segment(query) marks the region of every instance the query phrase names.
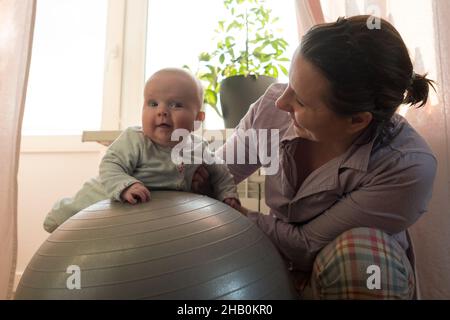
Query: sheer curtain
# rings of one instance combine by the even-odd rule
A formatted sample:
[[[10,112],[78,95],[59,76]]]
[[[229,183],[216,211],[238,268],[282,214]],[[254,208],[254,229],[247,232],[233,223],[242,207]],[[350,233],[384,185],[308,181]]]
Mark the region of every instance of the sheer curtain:
[[[449,32],[450,28],[450,3],[446,0],[433,0],[430,5],[432,10],[433,24],[429,35],[434,41],[433,49],[435,57],[432,61],[427,61],[426,55],[421,55],[420,51],[416,50],[416,64],[417,68],[431,69],[426,67],[426,63],[435,64],[434,78],[437,82],[438,95],[431,97],[424,113],[412,111],[405,115],[411,123],[417,128],[430,144],[438,159],[438,171],[431,201],[429,211],[411,230],[417,258],[417,267],[422,298],[429,299],[450,299],[450,252],[449,177],[449,120],[447,116],[450,109],[450,36]]]
[[[17,180],[21,127],[26,91],[35,13],[35,0],[0,0],[0,102],[1,107],[0,114],[0,149],[2,153],[0,161],[0,299],[10,299],[11,295],[15,272],[17,249]]]
[[[320,0],[295,0],[295,4],[297,21],[297,26],[299,41],[301,38],[313,25],[324,22],[324,17],[322,11]]]
[[[394,0],[324,0],[320,1],[296,0],[298,10],[304,10],[297,13],[297,18],[305,21],[298,21],[300,36],[305,32],[305,26],[310,25],[315,15],[310,12],[322,12],[324,21],[329,22],[334,21],[340,16],[349,16],[361,14],[380,16],[390,21],[399,31],[407,45],[414,63],[416,73],[428,73],[430,78],[438,81],[437,94],[431,91],[429,100],[425,107],[418,109],[413,109],[402,106],[399,111],[422,135],[429,143],[438,159],[438,171],[429,208],[429,212],[422,217],[410,230],[415,250],[419,293],[421,298],[428,299],[450,298],[450,216],[447,211],[449,210],[449,148],[448,137],[450,124],[446,116],[450,108],[450,35],[448,31],[450,27],[450,5],[447,0],[418,0],[405,2]]]

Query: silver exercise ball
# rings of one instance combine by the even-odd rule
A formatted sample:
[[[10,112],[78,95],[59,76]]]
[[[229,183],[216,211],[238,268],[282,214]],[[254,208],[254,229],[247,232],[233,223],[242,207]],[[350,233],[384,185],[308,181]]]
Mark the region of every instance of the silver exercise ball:
[[[292,287],[283,261],[273,244],[252,222],[224,203],[204,196],[184,192],[166,191],[154,191],[150,202],[133,206],[116,202],[102,201],[76,214],[55,230],[41,246],[28,265],[17,288],[15,299],[296,299],[296,294]]]

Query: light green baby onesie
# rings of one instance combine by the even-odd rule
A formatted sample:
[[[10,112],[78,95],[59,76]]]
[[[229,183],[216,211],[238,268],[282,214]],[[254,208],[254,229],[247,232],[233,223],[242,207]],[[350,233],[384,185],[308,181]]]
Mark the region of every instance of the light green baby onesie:
[[[129,127],[111,144],[101,162],[99,170],[99,176],[86,182],[73,198],[65,198],[58,201],[47,215],[44,224],[44,230],[51,232],[73,215],[85,208],[99,201],[107,199],[122,201],[120,195],[125,188],[137,182],[143,183],[150,191],[160,189],[171,190],[190,191],[193,174],[200,164],[191,164],[187,163],[177,164],[173,162],[171,156],[172,148],[159,146],[144,135],[141,127]],[[238,198],[237,190],[234,181],[225,164],[210,164],[206,166],[211,178],[211,183],[214,187],[214,196],[221,201],[227,198]],[[192,153],[192,160],[200,154],[199,149],[208,151],[206,142],[195,136],[198,142],[188,151]]]

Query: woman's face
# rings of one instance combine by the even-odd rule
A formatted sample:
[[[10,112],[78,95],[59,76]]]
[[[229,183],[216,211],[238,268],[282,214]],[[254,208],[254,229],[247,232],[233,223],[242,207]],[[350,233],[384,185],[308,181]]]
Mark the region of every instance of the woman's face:
[[[325,76],[311,63],[303,58],[301,54],[296,53],[292,62],[289,75],[289,82],[288,86],[281,96],[276,100],[276,106],[281,109],[290,113],[296,132],[299,137],[313,141],[334,143],[346,138],[348,129],[351,124],[351,117],[344,117],[337,114],[328,107],[326,103],[328,97],[330,93],[329,83]]]

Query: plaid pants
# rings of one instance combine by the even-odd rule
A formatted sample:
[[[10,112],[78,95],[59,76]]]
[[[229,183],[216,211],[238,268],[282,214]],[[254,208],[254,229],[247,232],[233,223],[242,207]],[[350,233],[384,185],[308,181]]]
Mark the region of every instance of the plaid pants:
[[[405,252],[395,239],[380,230],[368,228],[357,228],[344,232],[320,251],[315,260],[311,277],[309,283],[301,294],[302,298],[323,299],[411,299],[415,297],[415,279],[413,269]]]

